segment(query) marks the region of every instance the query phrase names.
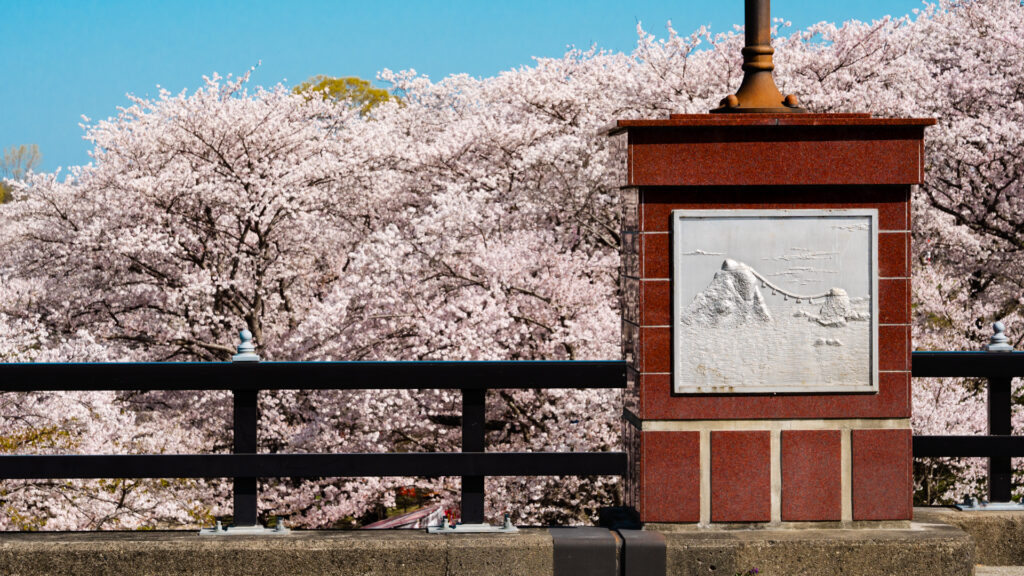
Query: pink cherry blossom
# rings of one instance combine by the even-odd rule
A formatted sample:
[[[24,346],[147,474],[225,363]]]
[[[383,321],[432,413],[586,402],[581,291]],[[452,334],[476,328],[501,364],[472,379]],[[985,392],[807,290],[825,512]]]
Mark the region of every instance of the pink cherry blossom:
[[[619,188],[625,181],[624,141],[605,134],[616,118],[661,118],[672,112],[704,113],[739,85],[742,31],[651,34],[638,27],[638,47],[630,54],[578,49],[485,79],[456,75],[435,82],[410,71],[379,74],[402,101],[384,103],[365,116],[342,104],[291,94],[287,87],[251,88],[248,77],[212,77],[196,92],[133,98],[114,117],[84,125],[94,161],[65,173],[35,174],[15,187],[15,201],[0,206],[0,361],[228,360],[240,329],[251,329],[264,360],[414,360],[619,359]],[[919,349],[981,349],[1000,318],[1019,344],[1024,286],[1024,194],[1021,177],[1024,137],[1024,8],[1008,0],[975,0],[928,7],[909,18],[777,29],[777,82],[812,111],[938,117],[926,136],[926,182],[913,195],[914,340]],[[0,451],[25,453],[193,453],[230,450],[230,400],[228,392],[96,393],[0,394]],[[450,390],[372,392],[267,391],[260,395],[262,451],[347,452],[458,450],[459,394]],[[194,526],[230,512],[230,484],[220,481],[53,481],[3,482],[0,529],[85,529]],[[512,391],[488,393],[488,450],[620,450],[621,395],[616,391]],[[438,493],[446,507],[457,503],[458,479],[359,478],[299,481],[270,479],[261,487],[261,510],[307,527],[351,526],[381,505],[393,505],[397,489],[414,485]],[[510,510],[516,523],[576,523],[593,521],[598,507],[620,503],[619,478],[518,478],[488,479],[488,516]],[[920,434],[984,432],[984,390],[974,381],[914,381],[914,428]],[[977,489],[985,470],[974,462],[953,463],[959,482],[941,489],[919,474],[919,496],[941,502]]]

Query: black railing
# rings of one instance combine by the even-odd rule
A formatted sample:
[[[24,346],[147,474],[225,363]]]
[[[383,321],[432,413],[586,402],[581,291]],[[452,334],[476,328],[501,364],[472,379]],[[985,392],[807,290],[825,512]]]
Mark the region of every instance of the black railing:
[[[155,455],[0,455],[0,479],[125,478],[234,478],[234,523],[242,527],[257,524],[257,478],[291,477],[418,476],[425,477],[462,476],[461,519],[468,524],[484,522],[484,480],[485,476],[622,475],[626,473],[626,456],[624,452],[491,453],[485,452],[485,394],[488,389],[625,388],[627,364],[617,361],[516,361],[512,362],[282,362],[210,363],[132,363],[0,364],[0,391],[165,390],[232,390],[234,403],[233,454]],[[462,451],[446,453],[257,454],[258,391],[274,389],[333,390],[458,389],[462,391]]]
[[[1012,436],[1011,415],[1011,382],[1014,377],[1024,377],[1024,352],[912,352],[912,376],[917,377],[970,377],[987,379],[988,436],[913,436],[914,457],[988,457],[989,490],[988,497],[989,502],[1010,502],[1013,487],[1011,457],[1024,457],[1024,436]]]

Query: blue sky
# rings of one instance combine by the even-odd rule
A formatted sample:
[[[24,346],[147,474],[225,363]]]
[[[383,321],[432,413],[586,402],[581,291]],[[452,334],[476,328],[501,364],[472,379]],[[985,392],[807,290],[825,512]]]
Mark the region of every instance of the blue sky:
[[[593,0],[585,1],[493,0],[407,1],[247,0],[165,1],[149,0],[0,0],[0,54],[4,55],[4,80],[0,95],[0,147],[29,143],[38,143],[44,159],[42,169],[86,163],[88,147],[79,124],[83,114],[95,120],[116,114],[116,107],[126,103],[125,94],[154,95],[158,84],[174,92],[199,87],[202,75],[240,73],[262,61],[252,80],[258,85],[295,84],[315,74],[374,78],[380,68],[413,69],[437,79],[458,72],[484,77],[532,62],[532,56],[560,56],[569,45],[629,52],[636,43],[636,22],[660,37],[668,20],[683,34],[705,24],[720,32],[743,22],[743,0]],[[872,20],[888,14],[903,15],[923,6],[922,0],[861,0],[825,3],[818,0],[774,0],[771,11],[801,28],[819,21]]]

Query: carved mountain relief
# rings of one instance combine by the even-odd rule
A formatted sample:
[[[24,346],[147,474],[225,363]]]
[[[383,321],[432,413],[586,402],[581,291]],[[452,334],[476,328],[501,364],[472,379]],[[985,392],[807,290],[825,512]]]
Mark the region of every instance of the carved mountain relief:
[[[844,389],[871,390],[874,385],[874,323],[872,315],[870,258],[870,230],[856,221],[836,225],[823,218],[817,225],[824,229],[820,241],[811,225],[805,225],[802,244],[789,241],[776,225],[763,234],[752,234],[752,246],[729,247],[726,241],[737,238],[735,222],[724,233],[691,234],[696,241],[676,248],[676,299],[674,372],[677,392],[738,393]],[[757,237],[783,236],[774,245]]]

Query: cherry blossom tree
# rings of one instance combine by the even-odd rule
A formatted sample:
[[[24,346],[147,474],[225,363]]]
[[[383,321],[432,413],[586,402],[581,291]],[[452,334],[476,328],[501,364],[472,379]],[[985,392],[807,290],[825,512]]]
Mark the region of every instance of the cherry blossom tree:
[[[411,72],[383,71],[380,77],[399,97],[364,111],[334,99],[306,98],[282,86],[250,89],[247,77],[210,78],[198,92],[133,99],[111,119],[86,123],[86,137],[95,145],[92,164],[11,184],[15,200],[0,206],[0,236],[8,240],[0,257],[0,361],[227,360],[240,328],[252,330],[263,358],[273,360],[613,359],[619,357],[618,265],[618,187],[625,181],[623,141],[605,134],[613,120],[707,112],[740,83],[741,30],[679,34],[670,28],[662,40],[639,28],[637,48],[630,54],[578,49],[485,79],[456,75],[435,82]],[[818,25],[792,33],[781,20],[776,30],[778,84],[813,111],[939,117],[927,136],[926,182],[914,196],[914,337],[918,348],[977,349],[987,340],[990,321],[1004,318],[1019,339],[1022,209],[1019,173],[1022,7],[1008,0],[975,0],[928,7],[912,17]],[[0,395],[0,451],[194,452],[228,450],[230,409],[226,393],[164,392]],[[431,391],[269,391],[261,394],[261,450],[308,452],[432,451],[458,449],[459,394]],[[89,528],[192,525],[229,512],[229,486],[213,481],[55,482],[4,483],[0,528]],[[487,417],[489,450],[618,450],[621,404],[616,391],[513,391],[490,392]],[[352,526],[394,500],[397,489],[414,485],[454,503],[457,479],[372,478],[267,481],[261,489],[261,509],[304,526]],[[586,522],[619,499],[617,478],[523,478],[488,479],[488,515],[511,509],[516,522]],[[921,433],[981,432],[983,393],[975,382],[914,382],[914,428]],[[976,464],[950,461],[919,474],[921,499],[942,502],[975,488],[983,474]]]

